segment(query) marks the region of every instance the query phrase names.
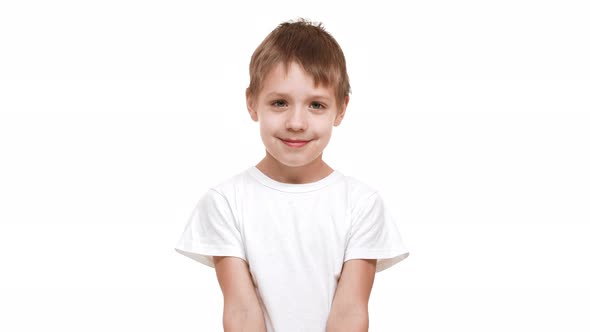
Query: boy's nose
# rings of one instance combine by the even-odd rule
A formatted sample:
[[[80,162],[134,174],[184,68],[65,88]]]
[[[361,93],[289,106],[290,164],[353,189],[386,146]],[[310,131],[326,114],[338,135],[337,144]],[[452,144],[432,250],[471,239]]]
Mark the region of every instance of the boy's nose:
[[[305,107],[296,107],[288,112],[288,116],[286,121],[286,125],[287,129],[295,130],[299,130],[306,129],[307,125],[307,115]]]

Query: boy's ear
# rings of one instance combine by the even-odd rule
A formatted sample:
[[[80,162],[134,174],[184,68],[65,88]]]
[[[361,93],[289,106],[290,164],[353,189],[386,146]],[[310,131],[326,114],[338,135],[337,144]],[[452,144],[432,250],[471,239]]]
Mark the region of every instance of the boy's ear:
[[[257,112],[256,112],[255,108],[255,104],[254,99],[249,92],[249,90],[247,87],[246,92],[246,99],[247,109],[253,121],[257,122],[258,120]]]
[[[339,125],[342,121],[346,111],[349,100],[349,96],[347,95],[345,98],[343,103],[339,109],[338,108],[337,114],[335,119],[334,124],[335,127]]]

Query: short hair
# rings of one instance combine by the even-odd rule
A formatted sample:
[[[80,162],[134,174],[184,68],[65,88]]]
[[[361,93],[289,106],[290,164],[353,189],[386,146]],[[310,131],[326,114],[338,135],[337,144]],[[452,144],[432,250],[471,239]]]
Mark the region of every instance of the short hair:
[[[282,63],[287,71],[289,64],[294,61],[300,64],[306,72],[312,76],[315,84],[321,84],[327,86],[332,86],[335,90],[336,101],[339,109],[345,98],[351,92],[344,54],[336,40],[325,30],[321,23],[314,23],[299,17],[299,20],[283,22],[279,25],[265,38],[252,55],[249,68],[250,83],[246,93],[252,97],[257,97],[262,87],[262,83],[269,71],[278,64]]]

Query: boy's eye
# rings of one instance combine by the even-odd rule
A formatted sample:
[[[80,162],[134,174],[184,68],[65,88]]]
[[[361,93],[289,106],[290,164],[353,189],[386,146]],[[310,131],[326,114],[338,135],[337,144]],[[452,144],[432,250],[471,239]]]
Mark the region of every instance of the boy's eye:
[[[312,109],[319,109],[326,108],[321,103],[317,102],[312,102],[310,105]]]
[[[285,101],[283,100],[276,100],[272,102],[271,105],[277,107],[285,107],[287,105]]]

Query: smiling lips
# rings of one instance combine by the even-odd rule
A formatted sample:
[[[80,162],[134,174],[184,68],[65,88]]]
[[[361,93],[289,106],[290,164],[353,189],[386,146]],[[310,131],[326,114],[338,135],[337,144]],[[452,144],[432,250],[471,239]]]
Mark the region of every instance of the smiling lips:
[[[307,144],[310,141],[302,140],[281,139],[283,143],[285,143],[287,146],[294,147],[298,148],[303,146]]]

